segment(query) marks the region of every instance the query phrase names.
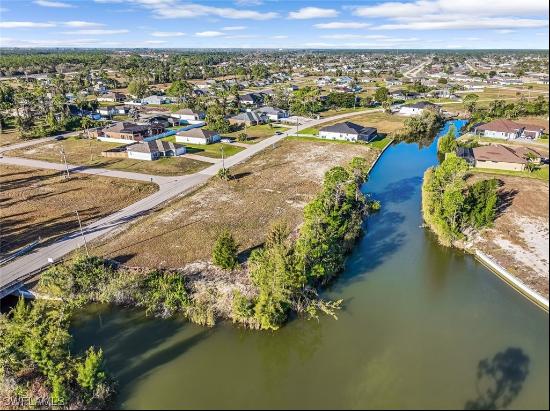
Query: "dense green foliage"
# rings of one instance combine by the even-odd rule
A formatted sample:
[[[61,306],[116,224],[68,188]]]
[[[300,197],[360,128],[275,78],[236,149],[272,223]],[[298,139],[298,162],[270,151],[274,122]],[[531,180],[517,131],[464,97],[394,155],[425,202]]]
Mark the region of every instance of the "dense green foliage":
[[[215,242],[212,252],[212,260],[214,264],[222,268],[227,269],[232,269],[236,267],[238,263],[237,257],[237,253],[238,249],[235,241],[231,233],[227,230],[223,230],[219,235]]]
[[[451,153],[455,152],[455,151],[458,146],[456,139],[456,128],[454,125],[449,128],[449,131],[445,135],[440,137],[438,143],[438,152],[443,154],[447,153]]]
[[[395,137],[397,141],[404,141],[410,143],[415,142],[422,146],[430,145],[433,140],[442,126],[444,122],[442,115],[437,111],[433,110],[424,110],[420,115],[407,118],[404,123],[403,129],[396,133]]]
[[[256,327],[263,329],[277,329],[286,319],[290,309],[315,316],[318,310],[332,314],[338,303],[325,302],[317,298],[315,287],[326,284],[343,269],[345,257],[362,231],[362,218],[367,208],[366,198],[360,191],[361,184],[365,181],[368,169],[367,162],[361,158],[355,158],[347,168],[335,167],[326,173],[321,193],[304,208],[304,221],[297,238],[290,237],[288,228],[283,224],[277,224],[272,227],[264,247],[253,252],[250,259],[250,275],[254,284],[258,289],[258,298],[253,302]],[[242,299],[238,301],[237,307],[242,307]]]
[[[489,226],[493,223],[495,217],[497,201],[497,184],[495,180],[480,181],[468,186],[465,181],[468,165],[464,160],[455,156],[449,156],[437,167],[428,169],[424,175],[422,190],[422,205],[424,220],[437,235],[442,244],[449,245],[458,240],[464,240],[466,230],[473,228],[478,229]]]
[[[101,351],[90,348],[83,356],[74,356],[69,349],[71,339],[69,328],[72,311],[70,306],[63,303],[38,301],[27,305],[22,298],[9,314],[0,315],[0,389],[6,402],[16,404],[25,397],[32,402],[40,402],[50,407],[56,404],[78,408],[86,407],[95,408],[104,406],[113,393],[112,384],[103,368],[103,355]]]

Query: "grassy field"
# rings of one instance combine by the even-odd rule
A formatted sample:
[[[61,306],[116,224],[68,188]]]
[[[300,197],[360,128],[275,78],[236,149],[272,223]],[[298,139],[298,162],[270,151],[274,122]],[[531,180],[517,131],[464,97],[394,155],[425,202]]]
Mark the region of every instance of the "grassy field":
[[[58,171],[40,170],[8,165],[0,165],[0,184],[2,188],[0,199],[2,206],[2,218],[0,242],[0,254],[4,254],[26,245],[40,238],[47,243],[77,229],[78,223],[75,213],[78,210],[83,223],[86,224],[112,213],[149,195],[157,189],[157,185],[126,180],[79,174],[66,179]]]
[[[113,169],[134,172],[157,175],[164,175],[168,176],[175,175],[190,174],[201,170],[209,166],[209,163],[180,157],[164,158],[154,161],[143,161],[124,158],[107,158],[100,155],[102,151],[119,146],[121,144],[104,142],[97,140],[93,140],[74,138],[46,143],[29,148],[11,151],[7,155],[22,157],[53,162],[62,162],[61,149],[65,151],[67,162],[70,164]]]
[[[269,124],[261,124],[263,125],[258,125],[247,127],[246,130],[244,129],[231,133],[225,134],[224,137],[237,138],[241,133],[245,132],[248,136],[249,140],[244,143],[254,144],[264,139],[272,136],[278,131],[284,132],[284,131],[288,130],[288,127],[278,126],[273,126]]]
[[[244,148],[231,144],[223,143],[219,143],[204,145],[184,143],[188,153],[201,155],[202,156],[214,158],[222,158],[221,149],[223,148],[225,158],[229,157],[245,149]],[[175,142],[175,136],[170,136],[162,140]]]
[[[302,221],[303,208],[319,190],[326,170],[335,165],[346,163],[355,156],[362,156],[372,163],[380,151],[363,144],[336,144],[320,141],[304,142],[293,139],[285,139],[274,148],[263,151],[242,164],[231,168],[233,179],[226,182],[216,178],[211,179],[204,187],[185,197],[175,200],[118,235],[103,242],[94,245],[94,252],[136,266],[159,267],[181,267],[190,262],[210,259],[212,246],[221,229],[227,228],[232,232],[239,246],[239,251],[243,256],[262,243],[271,221],[285,219],[294,228]]]
[[[549,181],[549,166],[544,166],[532,172],[526,171],[495,170],[493,169],[475,168],[471,168],[470,172],[474,173],[478,173],[499,175],[520,177],[527,178]]]
[[[348,121],[365,126],[377,128],[379,132],[389,134],[396,131],[402,127],[406,117],[389,114],[381,112],[374,112],[353,116],[343,120],[332,121],[315,126],[313,129],[317,129],[345,121]],[[300,133],[304,133],[303,129]]]

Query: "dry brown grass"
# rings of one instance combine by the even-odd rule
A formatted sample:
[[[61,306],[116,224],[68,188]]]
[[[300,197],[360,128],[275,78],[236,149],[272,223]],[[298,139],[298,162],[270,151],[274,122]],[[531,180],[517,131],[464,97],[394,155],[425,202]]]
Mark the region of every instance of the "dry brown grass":
[[[181,157],[165,158],[154,161],[145,161],[122,158],[107,158],[101,156],[101,152],[122,145],[117,143],[104,142],[93,139],[80,139],[75,137],[59,141],[50,142],[28,148],[10,151],[5,155],[28,158],[52,162],[62,162],[61,148],[64,149],[67,161],[70,164],[106,168],[125,171],[165,176],[189,174],[194,173],[208,167],[209,163]]]
[[[501,181],[500,194],[502,209],[497,218],[493,228],[483,231],[475,241],[476,247],[487,254],[529,286],[548,298],[548,280],[549,258],[548,252],[549,230],[549,189],[548,182],[517,177],[495,175],[494,177]],[[473,175],[472,181],[483,178],[487,179],[491,175]]]
[[[94,252],[136,266],[179,268],[190,262],[210,259],[213,242],[222,228],[229,228],[239,245],[240,252],[245,252],[261,244],[270,223],[282,218],[295,228],[301,221],[303,208],[319,190],[325,172],[332,166],[345,163],[355,156],[363,156],[372,162],[379,151],[362,145],[290,141],[284,140],[274,149],[266,150],[242,164],[231,169],[234,179],[228,182],[213,178],[201,189],[190,195],[176,200],[130,227],[125,231],[94,245]]]
[[[335,121],[327,122],[315,127],[319,129],[320,128],[345,121],[348,121],[365,126],[373,127],[377,128],[380,133],[390,133],[394,132],[402,127],[406,117],[389,114],[381,112],[374,112],[353,116],[348,118]]]
[[[94,221],[139,200],[155,191],[156,185],[106,177],[82,175],[74,175],[69,179],[65,179],[59,172],[33,169],[8,165],[0,165],[0,202],[2,206],[1,219],[0,253],[6,253],[32,242],[40,236],[42,240],[51,241],[79,228],[74,210],[78,210],[84,224]]]
[[[24,139],[21,138],[20,132],[15,129],[3,129],[0,134],[0,146],[4,146],[20,142]]]

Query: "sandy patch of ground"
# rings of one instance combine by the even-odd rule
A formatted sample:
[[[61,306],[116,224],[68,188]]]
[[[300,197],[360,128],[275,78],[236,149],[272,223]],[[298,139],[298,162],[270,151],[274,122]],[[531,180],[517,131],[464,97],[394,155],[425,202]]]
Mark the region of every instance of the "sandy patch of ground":
[[[40,237],[43,242],[47,243],[79,228],[75,212],[77,209],[84,225],[110,214],[149,195],[157,189],[156,185],[127,180],[79,174],[74,174],[67,180],[59,171],[39,170],[18,166],[0,165],[0,202],[1,206],[0,221],[0,253],[4,254],[33,242]]]
[[[484,231],[476,240],[476,247],[487,254],[529,286],[548,298],[549,292],[549,200],[549,188],[547,182],[532,179],[504,176],[494,176],[503,182],[500,192],[504,202],[502,211],[496,220],[493,228]]]
[[[285,140],[272,149],[267,149],[244,163],[231,169],[234,179],[227,182],[214,178],[194,193],[177,199],[123,231],[94,245],[94,252],[133,266],[178,268],[195,261],[205,261],[210,259],[212,246],[221,229],[229,228],[239,245],[239,251],[245,255],[253,248],[262,244],[269,225],[275,220],[284,219],[292,226],[297,226],[301,221],[303,208],[319,190],[325,172],[334,165],[346,163],[355,156],[362,156],[373,162],[379,151],[364,145],[338,144],[323,142],[306,142]]]

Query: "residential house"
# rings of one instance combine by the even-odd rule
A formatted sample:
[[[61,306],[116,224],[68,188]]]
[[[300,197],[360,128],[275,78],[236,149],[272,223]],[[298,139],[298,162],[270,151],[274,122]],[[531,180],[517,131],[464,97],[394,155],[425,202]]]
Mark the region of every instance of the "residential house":
[[[399,114],[408,116],[412,116],[422,114],[426,110],[439,110],[439,106],[435,104],[425,101],[421,101],[423,102],[419,102],[412,104],[408,104],[401,106],[399,110]]]
[[[169,99],[168,99],[164,96],[151,95],[142,99],[141,102],[144,104],[151,104],[160,105],[169,102]]]
[[[266,121],[266,117],[259,113],[250,111],[247,111],[234,116],[229,118],[230,124],[233,124],[249,126],[260,124],[264,124]]]
[[[390,95],[391,97],[396,100],[408,100],[415,99],[420,97],[420,94],[415,92],[410,91],[401,89],[391,92]]]
[[[260,94],[256,93],[249,93],[239,97],[241,104],[248,106],[257,106],[261,105],[263,101],[263,98]]]
[[[162,157],[171,157],[185,154],[186,149],[183,145],[161,140],[155,140],[153,141],[136,143],[128,146],[126,150],[128,155],[128,158],[140,160],[145,160],[149,161],[156,160]]]
[[[115,92],[111,92],[102,95],[97,98],[97,101],[102,102],[120,102],[125,101],[126,97],[123,93]]]
[[[377,129],[372,127],[366,127],[347,121],[345,122],[339,123],[329,126],[324,127],[319,130],[319,138],[332,140],[355,141],[364,141],[369,142],[376,138],[378,134]]]
[[[539,126],[520,123],[506,119],[498,119],[487,123],[481,124],[474,128],[475,134],[485,137],[504,139],[515,139],[519,138],[534,139],[540,138],[540,137],[544,132],[544,128]]]
[[[203,129],[201,128],[195,128],[188,130],[184,130],[177,133],[175,138],[176,142],[180,143],[184,143],[205,145],[215,143],[221,141],[221,136],[217,132]]]
[[[385,80],[385,84],[388,86],[401,86],[403,83],[403,81],[398,79],[393,78],[389,78]]]
[[[142,125],[129,122],[119,122],[104,128],[96,132],[96,137],[100,140],[104,141],[117,142],[128,144],[134,142],[139,142],[150,137],[163,133],[166,129],[161,125],[156,124],[148,125]]]
[[[171,114],[171,116],[180,120],[184,120],[188,122],[198,121],[202,121],[205,117],[205,116],[203,112],[195,112],[192,110],[188,108],[184,108],[177,111]]]
[[[277,121],[283,118],[284,118],[288,117],[288,112],[284,110],[273,107],[267,106],[265,106],[255,110],[255,112],[259,114],[262,118],[262,116],[267,118],[272,121]]]
[[[540,164],[542,157],[540,153],[535,150],[523,147],[511,147],[498,144],[492,144],[473,148],[463,148],[459,147],[456,152],[459,157],[463,158],[473,167],[489,169],[493,169],[515,171],[522,171],[526,169],[528,163]]]

